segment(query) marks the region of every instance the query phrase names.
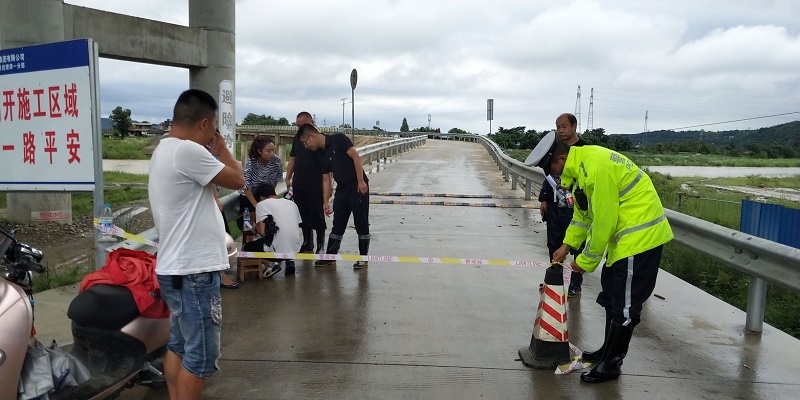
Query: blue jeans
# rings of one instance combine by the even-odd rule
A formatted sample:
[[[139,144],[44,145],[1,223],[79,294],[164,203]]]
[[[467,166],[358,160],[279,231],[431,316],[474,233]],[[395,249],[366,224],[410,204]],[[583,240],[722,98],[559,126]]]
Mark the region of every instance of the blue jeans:
[[[166,348],[182,358],[181,366],[187,371],[200,378],[206,378],[215,374],[219,369],[217,364],[220,353],[220,328],[222,320],[219,271],[181,276],[182,286],[180,290],[173,289],[172,275],[157,275],[162,296],[170,310],[170,339]]]

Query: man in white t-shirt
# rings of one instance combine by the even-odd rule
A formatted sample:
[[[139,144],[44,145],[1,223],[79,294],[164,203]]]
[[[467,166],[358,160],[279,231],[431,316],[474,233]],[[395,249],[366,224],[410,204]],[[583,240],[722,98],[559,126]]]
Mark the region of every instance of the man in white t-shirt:
[[[254,198],[258,201],[255,212],[257,222],[254,228],[260,238],[244,245],[243,250],[255,252],[296,253],[300,251],[304,241],[301,226],[302,220],[297,206],[293,201],[277,197],[274,187],[269,184],[262,184],[253,191]],[[281,270],[280,263],[281,259],[272,259],[277,262],[264,272],[264,276],[269,278]],[[285,275],[293,275],[295,270],[294,260],[286,259]],[[267,222],[269,217],[278,231],[271,230]]]
[[[202,90],[190,89],[180,95],[174,107],[173,124],[169,136],[161,140],[150,160],[148,191],[154,222],[160,238],[156,265],[156,272],[162,296],[170,309],[171,332],[164,363],[164,368],[170,399],[196,399],[200,397],[206,378],[211,376],[218,370],[219,344],[221,318],[220,279],[219,271],[228,268],[224,226],[214,198],[215,184],[230,189],[239,189],[245,185],[241,165],[228,150],[221,135],[216,131],[218,105],[212,96]]]

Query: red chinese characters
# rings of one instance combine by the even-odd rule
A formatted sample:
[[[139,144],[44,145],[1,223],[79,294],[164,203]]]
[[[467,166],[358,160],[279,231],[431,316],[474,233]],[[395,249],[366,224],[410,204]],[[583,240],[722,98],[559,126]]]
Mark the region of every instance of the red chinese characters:
[[[34,143],[35,137],[32,132],[23,133],[23,163],[35,164],[35,153],[36,147]]]
[[[44,87],[34,87],[0,88],[0,123],[9,122],[17,123],[42,119],[77,119],[79,115],[79,94],[78,85],[73,82],[57,85],[48,85]],[[53,127],[43,128],[37,132],[23,124],[24,131],[19,133],[22,137],[22,146],[16,146],[7,142],[1,143],[3,151],[13,152],[22,150],[21,155],[24,164],[35,165],[37,152],[44,152],[47,156],[46,160],[52,165],[59,164],[59,158],[55,156],[61,151],[67,153],[66,164],[81,163],[81,152],[80,134],[76,132],[74,127],[63,127],[64,121]],[[10,132],[4,130],[5,140]]]
[[[80,149],[79,134],[73,130],[66,134],[67,142],[67,147],[70,157],[67,163],[71,164],[76,161],[80,164],[80,158],[78,154],[78,150]]]
[[[57,152],[57,148],[55,146],[55,131],[46,131],[45,133],[46,141],[46,145],[44,151],[49,154],[50,164],[53,164],[53,153]]]

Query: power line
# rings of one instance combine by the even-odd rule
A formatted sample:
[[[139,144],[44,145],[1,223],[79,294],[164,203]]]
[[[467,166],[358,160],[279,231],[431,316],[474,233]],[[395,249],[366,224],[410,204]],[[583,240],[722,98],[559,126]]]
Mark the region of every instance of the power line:
[[[736,122],[759,119],[774,117],[795,114],[799,114],[800,111],[796,111],[794,112],[790,112],[770,115],[754,117],[734,120],[710,123],[697,125],[682,127],[667,129],[661,129],[664,130],[670,130],[674,131],[675,130],[692,128],[722,124]]]

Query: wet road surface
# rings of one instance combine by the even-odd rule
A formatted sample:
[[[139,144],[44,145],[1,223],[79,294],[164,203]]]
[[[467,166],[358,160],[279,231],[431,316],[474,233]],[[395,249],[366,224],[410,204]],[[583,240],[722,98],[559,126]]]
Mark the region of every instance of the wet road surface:
[[[341,262],[335,267],[314,268],[310,261],[298,262],[297,274],[260,281],[251,276],[239,290],[223,290],[224,323],[219,374],[208,380],[203,399],[354,398],[517,399],[521,398],[640,399],[789,399],[800,393],[799,341],[767,325],[761,336],[743,334],[744,313],[661,271],[655,292],[665,299],[651,298],[644,306],[643,321],[636,329],[620,380],[598,385],[582,384],[577,373],[557,377],[552,371],[528,369],[517,360],[517,350],[530,342],[539,284],[543,281],[544,267],[406,264],[372,262],[367,270],[354,271],[350,263]],[[539,220],[537,209],[372,204],[370,210],[371,254],[547,261],[544,226]],[[428,144],[400,156],[369,176],[371,191],[509,195],[522,197],[522,190],[512,191],[485,150],[479,144],[428,140]],[[586,275],[582,296],[568,300],[569,334],[574,345],[592,351],[602,342],[603,313],[594,300],[600,285],[598,273]],[[137,388],[123,392],[122,399],[166,399],[166,389]],[[342,245],[342,253],[357,253],[357,238],[351,222]],[[524,202],[511,199],[469,200],[492,202]]]

